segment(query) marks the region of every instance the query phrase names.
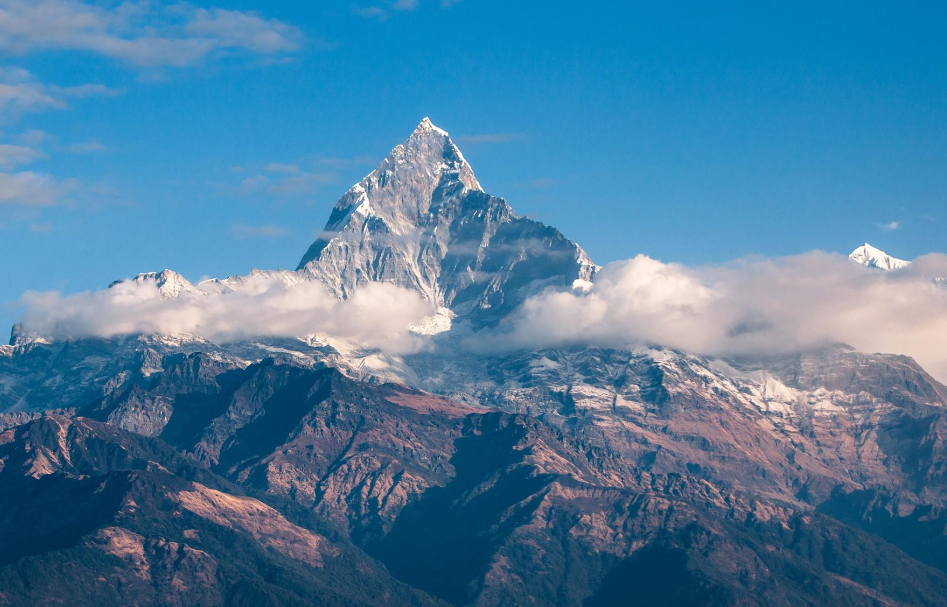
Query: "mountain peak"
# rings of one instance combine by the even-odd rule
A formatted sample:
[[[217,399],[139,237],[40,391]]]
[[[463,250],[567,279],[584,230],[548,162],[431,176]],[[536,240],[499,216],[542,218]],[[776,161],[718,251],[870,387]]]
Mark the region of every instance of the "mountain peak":
[[[849,256],[849,260],[864,266],[884,270],[894,270],[901,269],[908,266],[910,262],[893,257],[866,242],[862,246],[855,249]]]
[[[433,124],[429,117],[424,117],[416,128],[413,134],[414,135],[425,133],[435,133],[444,136],[449,136],[447,132]]]
[[[530,295],[550,286],[570,287],[576,279],[590,280],[595,268],[583,250],[552,228],[517,215],[504,199],[488,195],[479,184],[472,169],[446,131],[424,118],[407,140],[396,146],[377,168],[349,190],[337,203],[324,229],[296,267],[305,276],[322,280],[338,295],[346,298],[365,282],[388,282],[415,290],[439,309],[448,308],[458,316],[486,312],[497,318]]]

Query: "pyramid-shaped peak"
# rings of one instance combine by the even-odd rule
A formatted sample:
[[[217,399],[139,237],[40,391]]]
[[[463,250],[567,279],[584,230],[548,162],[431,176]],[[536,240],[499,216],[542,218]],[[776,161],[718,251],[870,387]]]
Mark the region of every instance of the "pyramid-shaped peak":
[[[413,135],[416,135],[428,133],[433,133],[444,136],[449,136],[447,132],[433,124],[429,117],[424,117],[414,131]]]
[[[408,173],[423,174],[435,177],[434,186],[441,176],[447,174],[472,190],[482,190],[464,156],[446,131],[436,126],[428,117],[424,117],[406,141],[395,147],[373,174],[368,176],[365,180],[371,180],[373,176],[381,173],[396,172],[404,175]]]

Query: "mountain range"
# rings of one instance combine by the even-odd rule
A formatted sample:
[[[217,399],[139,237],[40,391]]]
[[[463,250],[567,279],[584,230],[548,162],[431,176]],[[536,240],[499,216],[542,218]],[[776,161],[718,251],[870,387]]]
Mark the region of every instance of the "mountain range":
[[[775,356],[707,357],[651,343],[615,348],[580,346],[487,352],[463,347],[466,338],[498,327],[535,294],[589,289],[600,270],[582,249],[554,228],[516,214],[505,200],[487,194],[450,136],[425,118],[409,138],[337,202],[324,229],[293,270],[278,270],[192,283],[171,270],[141,274],[110,289],[153,288],[161,300],[191,302],[252,292],[263,282],[291,289],[315,285],[342,302],[380,284],[397,286],[420,300],[426,316],[409,331],[426,345],[393,352],[374,345],[309,332],[218,340],[188,332],[66,335],[20,324],[0,357],[0,605],[558,605],[593,606],[947,605],[947,389],[907,356],[859,352],[841,343]],[[908,265],[866,244],[852,253],[852,262],[894,271]]]

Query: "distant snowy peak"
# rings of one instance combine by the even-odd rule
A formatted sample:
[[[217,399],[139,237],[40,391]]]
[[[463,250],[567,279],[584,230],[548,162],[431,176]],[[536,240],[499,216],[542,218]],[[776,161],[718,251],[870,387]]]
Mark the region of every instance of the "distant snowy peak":
[[[177,298],[183,293],[203,294],[198,288],[180,274],[168,269],[158,272],[147,272],[139,274],[131,281],[138,285],[153,284],[157,287],[159,295],[164,298]],[[118,280],[112,283],[110,288],[125,281]]]
[[[904,268],[910,265],[910,262],[893,257],[882,251],[866,243],[853,251],[849,256],[849,260],[864,266],[884,270],[896,270]]]
[[[247,275],[236,275],[221,279],[212,278],[204,280],[198,283],[197,288],[206,293],[236,291],[244,288],[253,281],[277,281],[287,287],[291,287],[306,279],[297,272],[282,269],[276,270],[262,270],[254,268]]]
[[[252,269],[248,274],[231,276],[224,279],[213,278],[200,281],[195,285],[180,274],[172,270],[166,269],[159,272],[146,272],[138,274],[132,281],[116,280],[110,284],[109,288],[129,282],[139,285],[154,285],[157,289],[159,296],[164,299],[173,299],[178,298],[185,294],[199,296],[232,292],[252,287],[252,282],[259,284],[276,281],[287,287],[293,286],[307,279],[298,272],[286,270],[266,270]]]

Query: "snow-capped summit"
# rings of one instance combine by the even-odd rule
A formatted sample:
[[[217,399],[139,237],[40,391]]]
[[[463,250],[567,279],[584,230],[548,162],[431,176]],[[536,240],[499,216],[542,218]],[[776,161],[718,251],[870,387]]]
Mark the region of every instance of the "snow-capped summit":
[[[895,270],[904,268],[911,264],[910,262],[893,257],[882,251],[866,243],[853,251],[849,256],[849,260],[864,266],[885,270]]]
[[[182,293],[204,294],[197,288],[180,274],[168,269],[158,272],[147,272],[138,274],[132,282],[140,285],[147,284],[154,284],[157,288],[160,296],[164,298],[177,298]],[[111,287],[124,281],[115,281],[109,286]]]
[[[492,317],[515,306],[531,293],[547,286],[569,287],[576,279],[590,279],[595,269],[585,252],[555,229],[517,215],[505,200],[484,193],[471,167],[447,133],[425,117],[405,142],[395,147],[381,164],[339,199],[324,230],[302,258],[297,269],[305,275],[322,280],[341,297],[347,297],[366,282],[389,282],[416,290],[438,308],[448,308],[460,316],[487,310]]]

